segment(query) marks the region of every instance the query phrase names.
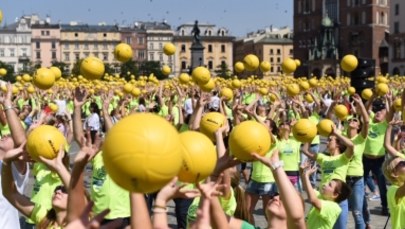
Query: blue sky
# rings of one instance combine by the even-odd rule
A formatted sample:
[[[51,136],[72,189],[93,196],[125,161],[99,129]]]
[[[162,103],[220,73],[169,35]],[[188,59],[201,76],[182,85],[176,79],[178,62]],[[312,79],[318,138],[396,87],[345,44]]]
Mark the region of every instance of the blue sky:
[[[293,0],[181,0],[1,0],[0,5],[4,15],[3,23],[10,23],[22,15],[36,13],[43,18],[47,15],[51,16],[52,22],[56,22],[60,21],[64,23],[71,21],[75,21],[92,24],[96,24],[100,22],[105,22],[108,24],[115,24],[115,23],[127,25],[135,21],[161,21],[165,20],[174,27],[176,27],[181,24],[197,20],[201,23],[209,23],[228,28],[233,36],[243,36],[248,32],[255,31],[272,25],[276,27],[288,26],[292,29],[293,19]]]

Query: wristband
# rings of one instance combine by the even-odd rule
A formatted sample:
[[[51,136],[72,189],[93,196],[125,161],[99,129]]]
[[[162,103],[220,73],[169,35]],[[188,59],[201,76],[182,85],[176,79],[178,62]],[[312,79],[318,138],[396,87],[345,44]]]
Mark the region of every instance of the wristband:
[[[153,205],[153,209],[162,209],[166,211],[167,212],[168,211],[167,207],[159,205]]]
[[[279,168],[284,166],[284,162],[282,161],[278,161],[274,163],[271,163],[271,168],[275,171]]]
[[[3,110],[5,111],[16,108],[12,106],[5,106]]]

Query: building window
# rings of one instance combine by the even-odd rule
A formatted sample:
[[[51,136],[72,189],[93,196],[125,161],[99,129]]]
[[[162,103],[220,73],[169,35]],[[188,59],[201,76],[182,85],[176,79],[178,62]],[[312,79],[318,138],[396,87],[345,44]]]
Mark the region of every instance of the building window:
[[[78,37],[78,33],[75,33],[74,36],[77,37]]]
[[[40,42],[38,40],[36,43],[36,49],[40,49]]]
[[[138,51],[138,59],[142,60],[145,59],[145,52],[143,51]]]
[[[162,64],[163,60],[163,54],[161,53],[159,53],[159,60]]]
[[[289,51],[289,55],[291,55],[292,57],[293,53],[293,49],[290,49]]]
[[[399,4],[397,4],[399,3],[395,4],[395,15],[399,15]]]
[[[70,57],[69,53],[65,52],[67,53],[64,53],[64,61],[70,61]]]
[[[385,15],[383,11],[382,13],[381,11],[380,16],[379,24],[381,24],[385,25]]]
[[[394,33],[397,34],[399,33],[399,22],[397,21],[398,22],[394,22]]]
[[[49,36],[50,35],[50,31],[46,31],[46,35]]]
[[[56,52],[54,50],[52,53],[52,59],[56,59],[57,57],[56,56]]]
[[[105,53],[104,51],[103,56],[103,61],[108,61],[108,53]]]
[[[354,13],[352,16],[352,20],[351,24],[354,25],[358,25],[359,23],[360,22],[358,13]]]
[[[274,62],[274,58],[272,56],[270,59],[270,63],[273,63]]]
[[[36,54],[36,59],[40,59],[41,57],[41,55],[39,51],[37,51]]]
[[[281,54],[281,50],[279,49],[277,49],[277,55],[280,55]]]
[[[277,63],[281,63],[281,58],[279,57],[277,57]]]
[[[44,36],[45,36],[45,31],[41,31],[41,35]]]
[[[270,55],[273,55],[274,54],[274,50],[272,49],[270,49]]]
[[[99,53],[97,52],[96,51],[93,55],[97,58],[99,57]]]
[[[16,49],[13,48],[9,49],[10,53],[10,57],[14,57],[15,55],[15,50]]]
[[[364,10],[361,14],[361,24],[366,24],[366,13]]]
[[[75,43],[75,50],[78,50],[79,48],[79,44],[77,43]]]
[[[379,4],[382,5],[386,5],[386,0],[379,0]]]
[[[85,43],[87,44],[84,44],[84,50],[89,50],[89,44]]]
[[[95,43],[94,45],[94,49],[97,50],[98,50],[98,44]]]
[[[225,50],[225,45],[221,45],[221,52],[224,53],[225,53],[226,49]]]
[[[159,49],[161,50],[163,47],[162,43],[159,43]]]
[[[131,37],[126,37],[126,42],[127,44],[131,44]]]
[[[3,48],[1,48],[0,51],[0,56],[3,57],[5,56],[5,53]]]
[[[107,34],[105,33],[104,32],[103,37],[107,37]]]
[[[144,43],[144,38],[142,37],[138,37],[137,41],[138,39],[138,44],[141,45],[145,44]]]
[[[186,69],[186,61],[182,61],[181,64],[181,68],[182,70]],[[184,32],[184,31],[183,30],[183,32]]]
[[[149,54],[149,60],[152,61],[154,60],[154,54],[155,53],[151,52]]]
[[[105,42],[103,45],[103,49],[105,50],[108,49],[108,46]]]
[[[181,46],[181,52],[185,52],[186,51],[186,47],[183,43]]]
[[[77,62],[80,58],[80,53],[75,53],[75,59]]]
[[[281,72],[281,67],[279,65],[277,68],[277,72]]]
[[[154,49],[154,43],[150,43],[149,45],[149,49],[152,50]]]
[[[27,55],[27,49],[26,48],[22,48],[21,50],[23,58],[24,57],[28,56]]]
[[[208,69],[212,70],[213,68],[213,63],[210,59],[210,61],[208,61]]]
[[[210,45],[212,44],[208,45],[208,52],[211,53],[212,53],[212,45]]]
[[[271,66],[270,72],[274,72],[274,68],[275,67]]]
[[[52,49],[56,49],[56,42],[54,41],[52,41],[51,47]]]
[[[67,44],[64,45],[65,49],[69,49],[69,44],[65,43]]]

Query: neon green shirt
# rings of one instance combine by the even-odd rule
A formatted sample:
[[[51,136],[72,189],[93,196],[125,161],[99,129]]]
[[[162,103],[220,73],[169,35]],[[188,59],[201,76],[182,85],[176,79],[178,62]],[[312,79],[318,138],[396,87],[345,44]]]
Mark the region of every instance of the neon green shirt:
[[[365,149],[364,153],[365,155],[376,156],[381,156],[381,157],[385,155],[384,140],[386,130],[388,126],[388,122],[384,121],[378,123],[374,123],[372,118],[371,120],[370,118],[370,122],[368,134],[366,141]]]
[[[33,209],[33,210],[29,219],[36,224],[39,224],[46,216],[49,210],[41,204],[40,203],[36,203]],[[50,229],[62,229],[62,227],[56,226],[58,227],[52,226],[47,228]]]
[[[354,153],[348,167],[347,176],[363,176],[364,174],[362,158],[364,151],[366,141],[361,134],[357,135],[351,139],[354,145]]]
[[[179,123],[180,114],[178,113],[180,112],[177,106],[175,106],[174,108],[173,106],[172,112],[173,120],[173,124],[176,125]]]
[[[316,125],[319,123],[320,119],[319,114],[315,112],[314,111],[312,115],[308,117],[309,120]],[[311,144],[320,144],[320,138],[319,134],[317,134],[312,141]]]
[[[346,176],[350,159],[347,157],[345,153],[335,156],[328,156],[322,153],[318,154],[317,155],[316,161],[320,164],[321,170],[321,180],[320,187],[321,187],[329,182],[333,179],[338,179],[344,181],[346,181]]]
[[[245,94],[244,95],[242,100],[243,102],[243,104],[249,104],[256,99],[256,94],[252,93],[247,93]]]
[[[264,183],[268,183],[273,182],[275,181],[272,173],[269,167],[265,165],[259,161],[253,161],[252,164],[252,170],[251,179],[257,182]],[[270,158],[272,156],[274,149],[277,144],[277,143],[278,142],[274,143],[268,153],[264,156]]]
[[[388,188],[387,193],[387,201],[388,207],[390,211],[391,221],[392,228],[405,228],[405,197],[400,198],[397,202],[395,199],[395,196],[397,191],[399,187],[395,185],[392,185]]]
[[[335,202],[327,200],[320,199],[321,203],[321,209],[319,210],[314,207],[312,207],[307,216],[307,227],[313,229],[311,228],[322,229],[332,229],[341,212],[342,211],[339,205]]]
[[[279,151],[280,155],[280,160],[284,161],[284,170],[287,171],[298,171],[299,169],[300,155],[300,145],[302,144],[292,137],[288,138],[290,139],[285,140],[283,139],[278,141],[277,146],[276,146]]]
[[[169,114],[169,110],[168,106],[164,105],[163,105],[160,110],[158,114],[163,117],[165,117]]]
[[[104,218],[109,219],[124,218],[130,216],[130,205],[129,192],[123,189],[113,182],[112,180],[106,172],[104,165],[102,155],[100,151],[92,161],[93,170],[91,182],[91,193],[90,191],[91,198],[94,202],[93,212],[97,214],[108,208],[111,212]]]

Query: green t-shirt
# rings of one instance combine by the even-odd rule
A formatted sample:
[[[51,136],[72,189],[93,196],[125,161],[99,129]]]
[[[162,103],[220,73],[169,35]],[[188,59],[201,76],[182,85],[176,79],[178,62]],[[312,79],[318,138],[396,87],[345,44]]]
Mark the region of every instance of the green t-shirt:
[[[180,116],[179,112],[180,112],[178,107],[176,105],[174,108],[173,106],[172,112],[173,120],[173,124],[176,125],[179,123]]]
[[[244,94],[242,101],[243,101],[243,104],[249,104],[255,100],[256,98],[256,94],[254,93],[248,93]]]
[[[169,114],[169,110],[168,106],[164,105],[163,105],[160,110],[158,114],[159,116],[164,117],[165,117]]]
[[[399,187],[395,185],[392,185],[388,188],[387,193],[387,201],[388,207],[390,211],[391,220],[391,224],[392,228],[405,228],[405,197],[400,198],[397,202],[395,199],[395,196],[397,191]]]
[[[3,126],[0,122],[0,129],[1,137],[2,137],[6,135],[10,135],[11,133],[11,131],[8,124],[7,124]],[[20,121],[20,122],[24,129],[26,129],[26,124],[22,121]]]
[[[278,141],[276,147],[279,151],[280,158],[284,163],[284,170],[287,171],[298,171],[299,169],[300,157],[300,145],[302,144],[292,137],[288,138],[290,139],[285,140],[283,139]]]
[[[310,116],[308,118],[309,120],[316,125],[319,123],[320,119],[319,114],[315,112]],[[317,134],[312,141],[311,144],[320,144],[320,138],[319,134]]]
[[[104,218],[108,219],[112,219],[129,217],[131,215],[130,210],[130,205],[129,192],[123,189],[113,182],[111,178],[106,172],[104,165],[101,151],[96,156],[92,161],[93,170],[92,174],[91,185],[91,193],[90,191],[91,198],[94,202],[93,212],[97,214],[108,208],[111,212]]]
[[[224,106],[226,115],[228,119],[233,120],[233,113],[231,108],[230,108],[226,105]]]
[[[354,153],[348,167],[347,176],[363,176],[364,173],[363,166],[362,158],[364,151],[366,141],[361,134],[357,135],[351,139],[354,145]]]
[[[384,140],[386,130],[388,126],[388,122],[384,121],[378,123],[374,123],[372,118],[371,120],[370,118],[370,123],[367,137],[366,142],[364,154],[366,155],[375,156],[381,156],[381,157],[385,155]]]
[[[253,161],[252,164],[252,170],[251,179],[257,182],[264,183],[276,182],[275,181],[273,175],[270,168],[259,161]],[[268,153],[264,156],[270,158],[272,156],[274,149],[277,144],[277,143],[278,142],[274,143]]]
[[[322,229],[332,229],[341,212],[342,211],[339,205],[335,202],[327,200],[320,199],[321,203],[321,209],[319,210],[314,207],[312,207],[307,216],[307,227],[313,229],[311,228]]]
[[[321,180],[320,187],[321,187],[329,182],[333,179],[338,179],[344,181],[346,181],[346,176],[350,159],[347,157],[345,153],[335,156],[328,156],[322,153],[318,154],[317,155],[316,161],[320,164],[321,172]]]

